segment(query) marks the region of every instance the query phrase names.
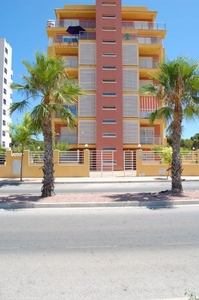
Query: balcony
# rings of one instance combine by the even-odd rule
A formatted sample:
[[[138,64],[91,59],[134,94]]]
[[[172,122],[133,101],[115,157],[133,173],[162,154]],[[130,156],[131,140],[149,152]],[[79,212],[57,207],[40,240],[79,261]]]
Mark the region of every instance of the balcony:
[[[161,142],[162,140],[160,136],[152,136],[148,137],[140,137],[140,144],[143,145],[147,145],[145,144],[151,145],[155,145],[153,144],[157,145],[161,145]]]
[[[126,29],[143,30],[156,30],[165,31],[166,29],[166,25],[165,23],[161,23],[147,22],[136,21],[130,22],[132,21],[125,21],[127,22],[122,22],[122,28]]]
[[[127,34],[123,34],[122,37],[123,40],[129,40],[129,41],[131,40],[136,41],[140,44],[155,44],[162,45],[163,41],[161,37],[145,36],[140,36],[136,34],[126,33]]]
[[[77,19],[75,23],[74,20],[63,19],[58,21],[52,20],[48,20],[46,26],[51,28],[53,27],[66,28],[70,26],[80,26],[84,28],[89,28],[93,29],[96,28],[96,22],[91,20],[80,20],[79,22]]]
[[[67,58],[66,56],[64,63],[67,68],[77,68],[78,66],[78,59],[77,58],[71,59],[67,59]]]
[[[77,136],[66,136],[62,135],[64,136],[57,136],[54,138],[54,142],[57,143],[57,142],[61,142],[69,144],[77,144],[78,140]]]
[[[143,60],[145,59],[140,59],[139,66],[141,68],[152,69],[156,69],[157,67],[157,65],[158,61],[152,60],[147,60],[149,59]]]

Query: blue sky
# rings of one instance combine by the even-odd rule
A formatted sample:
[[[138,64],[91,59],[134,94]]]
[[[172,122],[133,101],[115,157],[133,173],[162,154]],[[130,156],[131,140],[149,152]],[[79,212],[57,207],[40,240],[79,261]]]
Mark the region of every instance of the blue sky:
[[[33,60],[35,50],[46,51],[48,43],[46,32],[46,21],[49,19],[55,19],[54,8],[63,8],[65,4],[89,4],[94,5],[96,1],[90,0],[85,1],[81,0],[7,0],[0,3],[1,12],[0,27],[0,37],[5,38],[11,46],[13,50],[13,61],[12,65],[14,73],[13,78],[14,82],[20,83],[20,74],[25,74],[25,69],[21,62],[23,58],[29,61]],[[199,7],[199,0],[130,0],[123,0],[121,5],[142,6],[147,6],[149,10],[154,10],[158,12],[156,22],[166,22],[167,34],[164,44],[166,51],[166,57],[171,60],[181,55],[189,57],[199,61],[198,15]],[[195,122],[184,123],[183,138],[189,138],[199,131],[199,121]],[[20,96],[14,92],[13,101],[20,101]],[[13,123],[18,115],[14,114]]]

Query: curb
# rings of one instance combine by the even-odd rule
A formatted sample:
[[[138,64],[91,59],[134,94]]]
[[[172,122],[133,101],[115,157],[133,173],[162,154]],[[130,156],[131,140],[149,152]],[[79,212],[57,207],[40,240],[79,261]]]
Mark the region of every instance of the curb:
[[[122,202],[77,202],[69,203],[71,202],[59,203],[35,203],[31,202],[7,203],[0,203],[0,209],[6,209],[4,210],[15,209],[20,209],[29,208],[27,209],[36,208],[106,208],[111,207],[115,208],[124,207],[146,207],[150,209],[163,208],[171,208],[175,206],[182,205],[199,205],[199,200],[193,200],[195,199],[191,200],[179,200],[169,201],[165,200],[144,201]]]
[[[113,180],[91,181],[55,181],[54,184],[92,184],[109,183],[141,183],[160,182],[171,182],[171,179],[148,180],[143,179],[145,180]],[[4,180],[0,180],[0,186],[4,184],[11,184],[9,185],[16,184],[20,184],[18,185],[25,184],[32,184],[30,183],[38,184],[42,184],[42,182],[40,181],[22,181],[12,180],[14,181],[8,180],[10,181]],[[199,179],[187,179],[184,181],[188,182],[189,181],[194,182],[198,182],[199,180]]]

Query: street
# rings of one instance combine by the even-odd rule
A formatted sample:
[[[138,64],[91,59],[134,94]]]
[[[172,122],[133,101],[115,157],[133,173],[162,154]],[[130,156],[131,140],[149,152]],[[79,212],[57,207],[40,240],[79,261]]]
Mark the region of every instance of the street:
[[[33,299],[60,300],[64,299],[71,300],[100,300],[104,299],[108,300],[157,299],[183,297],[185,292],[199,292],[199,206],[185,206],[166,209],[127,208],[53,209],[0,210],[0,258],[1,264],[0,299],[28,300]]]
[[[157,181],[153,182],[109,182],[105,183],[103,182],[89,183],[90,182],[84,183],[55,183],[55,190],[57,194],[70,193],[98,193],[107,192],[113,193],[118,192],[122,193],[129,192],[156,192],[169,189],[171,188],[171,182],[167,181],[162,181],[160,182]],[[0,194],[21,194],[25,193],[36,194],[40,194],[42,183],[23,183],[17,182],[9,183],[0,183]],[[183,184],[183,188],[186,192],[186,190],[199,190],[198,181],[184,181]]]

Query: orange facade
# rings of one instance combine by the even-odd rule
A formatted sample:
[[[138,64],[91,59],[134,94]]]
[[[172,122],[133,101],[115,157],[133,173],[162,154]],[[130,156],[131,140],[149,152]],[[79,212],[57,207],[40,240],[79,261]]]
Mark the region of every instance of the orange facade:
[[[48,55],[62,55],[66,59],[67,73],[77,79],[87,95],[86,97],[79,97],[77,107],[73,111],[77,115],[78,125],[73,131],[69,131],[66,124],[57,117],[54,121],[54,129],[57,139],[67,143],[74,149],[83,149],[87,144],[89,149],[98,150],[115,150],[114,161],[116,170],[121,170],[123,166],[123,150],[136,150],[140,144],[143,149],[152,149],[156,144],[163,145],[165,141],[164,137],[165,123],[161,120],[156,121],[153,126],[149,125],[149,114],[160,105],[156,98],[140,96],[139,91],[140,86],[151,82],[150,73],[156,71],[158,61],[163,60],[164,52],[163,41],[166,33],[165,24],[154,22],[157,12],[149,10],[145,7],[130,7],[121,6],[121,0],[96,0],[96,5],[65,5],[63,9],[56,9],[56,21],[48,20],[47,25],[47,32],[49,40]],[[73,27],[80,26],[80,33],[68,32],[69,26]]]

